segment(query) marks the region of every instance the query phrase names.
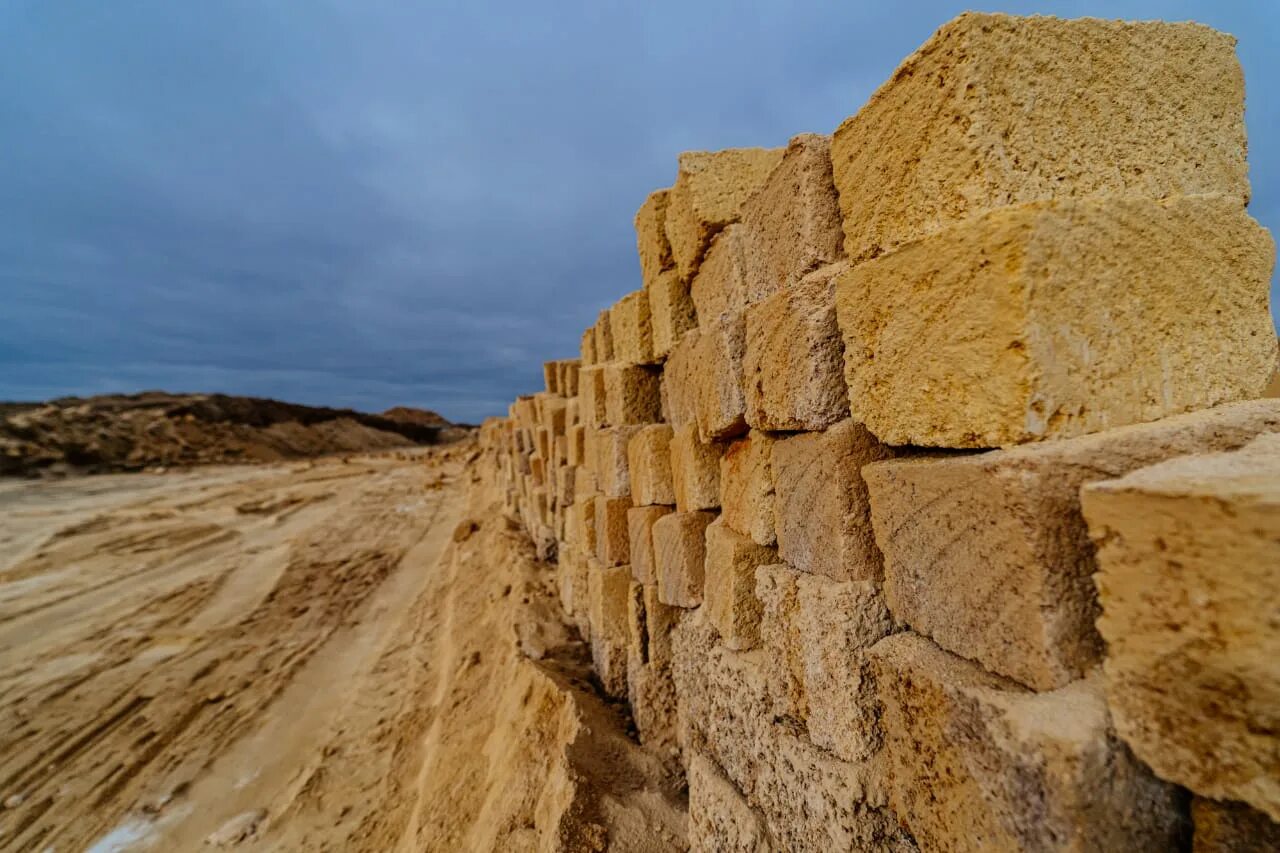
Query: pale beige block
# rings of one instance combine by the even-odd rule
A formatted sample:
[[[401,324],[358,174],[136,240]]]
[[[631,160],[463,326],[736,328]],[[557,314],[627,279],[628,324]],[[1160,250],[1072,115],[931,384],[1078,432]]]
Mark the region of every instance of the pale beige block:
[[[591,635],[590,642],[594,668],[607,695],[624,699],[627,694],[628,601],[631,579],[629,570],[625,567],[592,567],[588,573]]]
[[[552,394],[560,394],[559,378],[560,374],[557,362],[552,361],[550,362],[544,362],[543,367],[545,392]]]
[[[688,760],[689,818],[689,848],[692,853],[769,853],[777,849],[777,843],[771,838],[761,816],[753,810],[741,793],[723,775],[713,761],[695,753]]]
[[[583,422],[590,428],[600,428],[608,423],[607,396],[605,382],[605,371],[608,365],[596,365],[582,368],[580,375],[580,397]]]
[[[582,368],[597,364],[599,360],[597,356],[595,328],[592,326],[585,330],[581,336],[580,351],[580,359]]]
[[[886,600],[896,617],[949,650],[1038,690],[1062,686],[1099,662],[1103,645],[1094,626],[1098,611],[1093,553],[1079,503],[1080,486],[1188,453],[1237,448],[1261,433],[1280,431],[1280,400],[1249,401],[1072,439],[984,453],[876,463],[864,468],[877,542],[884,554]],[[775,471],[781,470],[784,441],[774,447]]]
[[[705,368],[699,353],[701,333],[699,329],[693,327],[674,346],[669,354],[661,375],[662,396],[665,400],[664,411],[667,420],[676,430],[691,425],[696,427],[699,395],[702,386]]]
[[[786,718],[802,724],[808,719],[808,704],[805,690],[803,649],[796,618],[799,572],[784,564],[763,565],[756,569],[756,595],[761,604],[760,638],[759,645],[762,652],[763,672],[768,684],[768,694],[774,716],[780,719]]]
[[[604,495],[613,498],[630,497],[631,487],[628,459],[628,447],[631,439],[643,427],[633,425],[608,427],[592,432],[592,448],[595,454],[594,471],[597,477],[597,486]]]
[[[676,512],[661,517],[654,522],[651,533],[654,551],[654,560],[659,597],[662,603],[683,608],[697,607],[702,603],[706,552],[706,529],[716,517],[712,512]]]
[[[1187,829],[1185,807],[1177,789],[1156,779],[1117,739],[1109,717],[1100,678],[1096,676],[1047,693],[1035,694],[940,649],[925,638],[906,631],[884,639],[869,651],[883,714],[891,803],[923,850],[987,851],[991,850],[1160,851],[1176,849]]]
[[[862,426],[847,419],[820,433],[803,433],[774,441],[770,460],[774,486],[774,520],[780,557],[798,569],[840,580],[879,580],[883,573],[881,556],[875,542],[866,485],[860,472],[864,465],[891,457],[894,451],[882,444]]]
[[[745,346],[743,373],[747,423],[754,428],[778,431],[821,430],[849,416],[849,394],[844,377],[843,345],[836,319],[835,280],[847,265],[840,263],[820,268],[793,285],[748,308],[745,315]]]
[[[1243,77],[1232,37],[1198,24],[1031,17],[966,13],[947,23],[901,65],[862,108],[835,131],[831,151],[845,234],[845,250],[854,261],[869,257],[1002,205],[1069,196],[1137,196],[1153,198],[1222,192],[1240,202],[1248,197]]]
[[[732,530],[721,517],[706,528],[706,552],[703,600],[704,609],[727,647],[739,650],[752,648],[759,641],[759,626],[762,609],[755,592],[756,570],[759,566],[777,563],[777,555],[774,549],[759,545]]]
[[[771,468],[771,457],[775,440],[766,433],[753,431],[746,436],[729,443],[720,461],[720,481],[722,516],[724,523],[740,534],[749,537],[758,545],[773,546],[776,542],[774,515],[774,480]]]
[[[568,398],[576,397],[578,390],[578,376],[581,365],[580,359],[565,359],[557,362],[559,374],[558,382],[561,394]]]
[[[632,507],[627,513],[630,562],[633,574],[638,582],[649,584],[656,583],[657,578],[652,531],[654,522],[673,511],[673,506],[651,506]]]
[[[646,291],[642,289],[626,295],[610,309],[610,323],[613,339],[615,360],[639,364],[650,364],[657,361],[654,354],[652,325],[649,299]]]
[[[842,257],[843,238],[838,200],[833,178],[830,154],[830,137],[806,132],[791,139],[778,166],[772,171],[760,189],[745,205],[741,224],[746,236],[744,243],[748,302],[761,301],[781,289],[793,287],[807,274]]]
[[[572,466],[583,465],[585,457],[585,436],[588,428],[582,424],[576,424],[568,428],[567,433],[566,458],[568,464]]]
[[[627,449],[628,464],[633,502],[638,506],[657,504],[674,505],[675,495],[672,477],[670,444],[673,431],[669,424],[651,424],[640,429],[630,437]]]
[[[1263,813],[1237,802],[1223,802],[1201,797],[1193,797],[1191,810],[1194,827],[1193,853],[1251,853],[1280,850],[1280,823],[1274,822]]]
[[[743,363],[745,352],[745,318],[741,313],[724,315],[719,320],[699,327],[696,340],[697,390],[697,421],[701,437],[705,441],[732,438],[746,432]]]
[[[1268,302],[1275,248],[1269,234],[1242,210],[1238,197],[1176,197],[1162,202],[1132,198],[1093,198],[1015,205],[976,217],[849,270],[837,282],[837,314],[844,341],[851,414],[886,443],[950,447],[988,447],[1079,435],[1260,395],[1276,363],[1276,338]]]
[[[601,310],[594,326],[596,362],[601,364],[613,361],[616,357],[614,347],[611,323],[611,313],[609,308]]]
[[[653,332],[653,354],[659,360],[667,358],[675,346],[687,332],[697,326],[697,316],[690,294],[688,284],[682,281],[675,269],[661,271],[653,283],[646,286],[650,307],[650,315]]]
[[[695,308],[698,324],[707,325],[717,320],[727,313],[741,312],[748,303],[748,285],[746,265],[748,235],[742,225],[732,224],[720,231],[712,240],[697,273],[689,283],[690,296]]]
[[[555,479],[555,493],[557,506],[566,506],[572,504],[574,500],[577,467],[568,465],[561,465],[556,468]]]
[[[658,585],[654,584],[644,584],[642,593],[643,607],[645,615],[646,649],[643,657],[646,664],[664,667],[668,667],[673,663],[672,634],[678,625],[685,611],[681,608],[665,604],[661,601]]]
[[[671,758],[678,754],[677,737],[677,701],[673,677],[669,666],[654,659],[651,652],[659,631],[669,633],[671,625],[663,623],[668,614],[659,610],[652,610],[647,606],[652,596],[646,596],[646,587],[634,581],[630,587],[628,605],[628,654],[627,665],[628,701],[641,743],[662,757]],[[669,637],[661,639],[669,646]],[[663,607],[653,599],[654,606]]]
[[[665,231],[681,279],[690,280],[696,271],[713,236],[726,226],[738,220],[744,203],[781,159],[783,149],[741,148],[713,152],[697,151],[679,154],[677,178],[669,193],[665,219]]]
[[[634,222],[637,238],[637,247],[643,283],[646,290],[651,289],[663,271],[673,268],[675,263],[665,229],[666,212],[668,203],[669,189],[661,189],[649,194],[635,215]]]
[[[661,371],[653,367],[635,364],[616,362],[603,366],[603,372],[606,400],[606,422],[612,426],[653,423],[659,421],[662,415],[660,387]]]
[[[1261,436],[1238,450],[1185,456],[1082,489],[1083,510],[1098,549],[1099,628],[1106,643],[1107,692],[1119,732],[1137,755],[1160,775],[1205,796],[1242,801],[1280,821],[1280,544],[1280,432]]]
[[[670,441],[672,479],[676,507],[681,513],[720,508],[720,460],[725,447],[721,443],[701,441],[695,425],[674,428]]]
[[[629,562],[629,531],[627,517],[627,512],[631,507],[630,499],[626,497],[609,497],[600,495],[595,498],[594,518],[596,549],[595,556],[604,567],[626,566]]]

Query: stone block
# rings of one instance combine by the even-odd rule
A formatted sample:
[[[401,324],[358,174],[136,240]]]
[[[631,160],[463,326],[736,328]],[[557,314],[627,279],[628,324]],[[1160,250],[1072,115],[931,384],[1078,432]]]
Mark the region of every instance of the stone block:
[[[777,843],[769,834],[762,817],[752,809],[744,797],[711,760],[701,755],[695,754],[689,757],[687,773],[689,794],[689,848],[692,853],[771,853],[778,848]]]
[[[774,716],[804,724],[808,717],[808,706],[804,677],[804,652],[796,620],[799,572],[784,564],[760,566],[756,572],[756,595],[761,604],[760,638],[759,645],[762,651],[763,670],[768,686],[768,694]]]
[[[724,444],[703,442],[700,438],[695,425],[674,428],[670,442],[672,480],[676,507],[681,513],[720,508],[720,460],[724,450]]]
[[[1156,198],[1197,194],[1226,194],[1240,202],[1248,197],[1243,77],[1231,36],[1198,24],[1031,17],[966,13],[946,24],[904,62],[861,109],[836,130],[830,150],[845,233],[844,248],[853,261],[869,257],[1002,205],[1069,196],[1138,196]]]
[[[592,448],[594,452],[595,462],[594,466],[599,490],[605,495],[612,498],[630,497],[631,487],[628,460],[628,446],[631,439],[642,427],[633,425],[608,427],[593,432]]]
[[[571,466],[579,466],[584,464],[585,456],[585,435],[588,428],[582,424],[576,424],[568,428],[567,433],[566,456],[567,464]]]
[[[849,394],[844,378],[843,346],[836,320],[835,280],[847,267],[840,263],[820,268],[795,284],[747,308],[745,316],[745,346],[743,373],[747,423],[754,428],[777,431],[821,430],[849,416]]]
[[[661,754],[674,755],[677,751],[677,703],[669,656],[670,632],[673,626],[674,609],[661,605],[653,594],[654,587],[632,582],[628,605],[628,621],[629,637],[627,671],[629,704],[642,743]],[[658,642],[667,647],[667,658],[664,662],[654,655]]]
[[[627,449],[628,463],[633,502],[638,506],[655,504],[672,505],[676,502],[672,477],[670,444],[673,431],[669,424],[651,424],[640,429],[631,436]]]
[[[1161,851],[1177,849],[1188,830],[1184,801],[1177,789],[1156,779],[1125,747],[1112,728],[1100,679],[1096,675],[1050,692],[1036,694],[942,650],[923,637],[909,632],[888,636],[869,651],[883,714],[891,803],[923,850],[986,851],[990,850]]]
[[[594,325],[584,331],[581,338],[580,349],[580,360],[582,368],[597,364],[599,360],[597,356],[596,347],[596,339]]]
[[[686,608],[698,607],[702,603],[706,552],[706,529],[716,517],[712,512],[676,512],[665,515],[654,522],[651,532],[659,600],[664,604]]]
[[[1237,802],[1225,802],[1194,796],[1191,809],[1194,830],[1193,853],[1252,853],[1280,850],[1280,823],[1274,822],[1263,813]]]
[[[1261,395],[1276,363],[1277,343],[1268,302],[1275,247],[1268,232],[1244,212],[1238,197],[1202,196],[1157,201],[1137,198],[1093,198],[1018,204],[983,214],[850,269],[837,280],[837,315],[843,338],[851,415],[887,443],[975,449],[1079,435]]]
[[[637,364],[650,364],[657,361],[654,354],[652,325],[649,300],[646,290],[641,289],[628,294],[618,301],[610,310],[610,323],[613,337],[615,360]]]
[[[543,364],[544,381],[545,393],[559,395],[560,391],[559,381],[560,375],[558,362],[550,361]]]
[[[795,286],[804,276],[842,257],[842,234],[839,204],[833,178],[830,152],[831,138],[806,132],[791,139],[778,166],[771,172],[760,189],[745,205],[741,225],[745,233],[747,302],[757,302],[781,290]]]
[[[771,546],[776,543],[774,516],[774,480],[771,468],[771,456],[775,440],[766,433],[752,431],[748,435],[729,444],[720,460],[720,482],[722,519],[730,528],[760,545]]]
[[[661,189],[649,194],[635,216],[634,221],[637,238],[637,247],[643,283],[646,290],[651,289],[663,271],[673,268],[675,264],[670,244],[666,235],[665,224],[669,193],[669,189]]]
[[[605,426],[608,422],[607,398],[605,382],[605,371],[609,365],[599,364],[582,368],[580,372],[580,401],[583,423],[591,428],[599,428]]]
[[[613,426],[655,423],[662,418],[660,386],[661,371],[656,368],[643,365],[615,362],[603,367],[606,402],[606,423]]]
[[[747,234],[742,225],[732,224],[720,231],[712,240],[699,270],[689,283],[690,296],[695,308],[698,323],[703,326],[714,322],[726,314],[740,312],[747,306],[746,247]]]
[[[820,433],[805,433],[780,438],[772,444],[771,465],[774,487],[774,521],[780,557],[796,568],[838,580],[879,580],[883,573],[881,556],[875,542],[866,485],[860,472],[864,465],[892,457],[893,451],[874,438],[863,426],[847,419]]]
[[[558,382],[561,394],[568,398],[576,397],[578,393],[578,375],[581,364],[580,359],[567,359],[558,361],[559,377]]]
[[[665,230],[676,266],[682,279],[691,281],[711,240],[721,229],[739,219],[744,203],[781,159],[783,149],[741,148],[713,152],[697,151],[679,154],[677,178],[668,195],[665,216]]]
[[[596,552],[595,556],[604,567],[626,566],[629,562],[629,534],[627,512],[631,507],[630,499],[626,497],[611,497],[600,495],[595,497],[594,520]]]
[[[1083,488],[1083,510],[1098,549],[1097,583],[1102,612],[1097,624],[1106,643],[1107,692],[1119,733],[1137,755],[1160,775],[1207,797],[1242,801],[1280,821],[1280,533],[1280,433],[1270,433],[1234,451],[1184,456]]]
[[[673,511],[673,507],[667,506],[649,505],[629,508],[627,515],[629,538],[629,554],[633,575],[638,582],[649,584],[656,583],[657,576],[652,531],[654,522]]]
[[[588,570],[591,630],[590,643],[594,668],[607,694],[617,698],[627,697],[628,609],[631,578],[627,567],[597,567]]]
[[[653,283],[646,286],[650,307],[650,315],[653,332],[653,352],[657,359],[666,359],[676,344],[686,333],[697,325],[697,316],[687,283],[682,281],[675,269],[661,271]]]
[[[596,362],[602,364],[610,362],[616,358],[611,325],[611,310],[607,308],[601,311],[594,326],[595,334],[595,346]]]
[[[721,517],[706,528],[706,556],[704,570],[703,608],[728,648],[739,650],[750,649],[758,643],[761,612],[761,604],[755,593],[756,570],[759,566],[777,563],[777,555],[774,549],[759,545],[732,530]]]
[[[1260,399],[1072,439],[984,453],[880,462],[864,467],[876,539],[884,555],[886,600],[895,616],[947,649],[1035,689],[1050,689],[1074,680],[1100,660],[1102,644],[1094,625],[1099,612],[1093,576],[1096,567],[1079,501],[1080,486],[1187,453],[1237,448],[1261,433],[1280,431],[1280,401]],[[775,449],[775,471],[781,467],[782,442]]]

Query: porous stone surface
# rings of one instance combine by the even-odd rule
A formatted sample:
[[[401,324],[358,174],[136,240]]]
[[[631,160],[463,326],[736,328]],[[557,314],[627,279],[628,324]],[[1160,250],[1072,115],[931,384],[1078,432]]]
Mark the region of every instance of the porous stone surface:
[[[654,504],[675,505],[675,493],[672,475],[670,446],[673,430],[669,424],[651,424],[640,429],[631,436],[627,448],[628,463],[633,502],[638,506]]]
[[[886,443],[958,448],[990,447],[1078,435],[1260,395],[1276,364],[1277,342],[1268,305],[1275,246],[1268,233],[1244,212],[1238,197],[1206,196],[1153,200],[1137,198],[1086,198],[1012,205],[972,218],[871,261],[853,266],[837,280],[837,315],[844,342],[851,415]]]
[[[615,360],[637,364],[651,364],[657,361],[654,353],[653,332],[649,299],[645,290],[641,289],[628,294],[618,301],[610,310],[610,324],[613,337]]]
[[[1193,853],[1255,853],[1280,850],[1280,823],[1274,822],[1264,814],[1242,803],[1193,797],[1191,809],[1194,831]]]
[[[627,694],[628,612],[631,579],[630,572],[626,567],[611,567],[597,566],[589,569],[588,578],[590,605],[590,643],[594,668],[605,690],[610,696],[625,698]]]
[[[1260,434],[1280,431],[1280,399],[1243,402],[1077,438],[983,453],[879,462],[861,469],[868,486],[876,540],[884,555],[886,601],[896,617],[949,650],[1038,690],[1061,686],[1078,677],[1100,660],[1102,645],[1094,624],[1099,612],[1093,576],[1096,567],[1078,495],[1083,484],[1120,476],[1143,466],[1201,450],[1238,448]],[[775,445],[775,471],[782,471],[788,441]],[[787,557],[785,528],[780,522],[780,552]]]
[[[759,545],[732,530],[721,517],[706,527],[706,555],[704,573],[703,608],[728,648],[739,650],[750,649],[758,643],[761,605],[755,594],[756,570],[759,566],[776,563],[777,555],[774,549]]]
[[[741,225],[746,234],[744,245],[748,302],[757,302],[780,290],[794,286],[807,274],[842,257],[843,237],[838,199],[833,179],[830,151],[831,137],[809,133],[792,137],[779,164],[745,205]]]
[[[782,437],[773,443],[770,461],[774,485],[774,519],[779,555],[788,563],[801,570],[840,580],[879,580],[883,574],[881,554],[875,542],[867,490],[861,472],[863,465],[893,457],[894,451],[879,442],[861,425],[846,419],[821,432]]]
[[[595,555],[602,565],[608,567],[626,566],[629,562],[629,533],[627,511],[632,508],[629,497],[611,497],[600,495],[595,498],[594,518],[596,549]]]
[[[1083,490],[1083,510],[1098,546],[1098,589],[1103,612],[1097,623],[1107,646],[1105,666],[1107,690],[1119,732],[1139,757],[1161,775],[1207,797],[1242,801],[1280,821],[1280,543],[1280,434],[1271,432],[1234,451],[1186,456],[1135,471],[1119,479],[1091,484]]]
[[[891,804],[922,849],[979,850],[1161,851],[1178,849],[1188,830],[1183,797],[1175,787],[1159,780],[1130,754],[1111,726],[1100,678],[1095,676],[1046,693],[1035,694],[940,649],[925,638],[907,631],[884,639],[869,651],[883,712]]]
[[[699,754],[693,754],[688,761],[687,773],[689,796],[689,848],[692,853],[769,853],[777,849],[777,844],[770,836],[761,816],[753,810],[742,795],[711,760]]]
[[[679,155],[677,178],[669,193],[665,219],[665,230],[679,274],[686,281],[692,279],[712,238],[722,229],[740,218],[743,205],[781,159],[783,149],[740,148],[709,152],[703,151],[685,152]]]
[[[784,564],[762,565],[756,569],[756,595],[761,605],[761,613],[759,646],[762,651],[763,673],[767,683],[772,712],[778,718],[785,718],[802,724],[808,719],[808,703],[805,688],[803,647],[796,616],[798,591],[797,580],[801,573]]]
[[[849,393],[844,380],[843,345],[836,319],[835,280],[847,267],[841,263],[825,266],[746,310],[743,376],[747,422],[752,428],[779,431],[822,430],[849,415]]]
[[[687,283],[682,281],[675,269],[661,271],[653,283],[646,285],[653,333],[653,344],[654,356],[659,360],[667,358],[676,344],[686,333],[697,325],[697,316]]]
[[[753,431],[747,436],[729,443],[720,461],[720,482],[722,518],[729,527],[760,545],[770,546],[776,543],[774,516],[774,480],[771,468],[771,456],[775,440],[766,433]]]
[[[659,660],[654,654],[656,644],[665,644],[669,650],[671,628],[675,625],[672,610],[661,605],[652,594],[652,588],[633,582],[629,590],[628,617],[627,697],[641,742],[661,755],[672,756],[677,750],[677,715],[675,687],[669,660]]]
[[[706,552],[706,529],[716,517],[713,512],[672,512],[655,520],[651,532],[659,600],[665,604],[685,608],[697,607],[702,603]]]
[[[670,441],[672,481],[676,508],[681,512],[718,509],[721,503],[720,492],[720,462],[725,447],[722,443],[701,441],[695,424],[674,428]]]
[[[696,410],[699,433],[703,441],[732,438],[745,432],[747,428],[745,417],[745,397],[743,391],[743,361],[745,354],[745,317],[740,313],[730,313],[711,323],[700,326],[696,340],[696,362],[701,380],[697,385]]]
[[[631,493],[631,486],[628,456],[628,449],[630,441],[643,427],[637,425],[608,427],[592,431],[590,444],[595,460],[594,471],[597,477],[598,488],[603,494],[611,498],[629,497]]]
[[[652,534],[653,525],[660,518],[672,512],[674,508],[669,506],[642,506],[630,508],[627,512],[627,518],[629,537],[629,557],[633,575],[639,583],[652,584],[657,582],[656,565]]]
[[[1194,23],[1132,22],[965,13],[945,25],[905,61],[864,107],[837,128],[830,149],[845,233],[844,248],[853,261],[871,257],[959,221],[1003,205],[1068,196],[1122,195],[1161,198],[1183,194],[1225,194],[1241,202],[1248,197],[1243,76],[1231,36]]]
[[[738,312],[745,308],[748,302],[748,283],[746,267],[746,245],[747,235],[742,225],[734,224],[728,226],[715,236],[697,273],[690,282],[689,289],[699,325],[711,324],[727,313]]]
[[[634,222],[637,238],[637,247],[644,289],[651,290],[662,272],[674,267],[674,260],[665,229],[665,223],[669,189],[662,189],[650,193],[635,215]]]
[[[605,372],[607,365],[598,364],[583,368],[580,372],[580,407],[584,424],[592,428],[604,427],[608,422],[607,396],[605,382]]]
[[[595,326],[595,350],[597,363],[606,363],[615,360],[615,354],[611,326],[611,310],[607,308],[599,312]]]
[[[661,419],[662,413],[659,372],[650,366],[620,362],[603,365],[602,371],[605,390],[605,423],[616,426],[654,423]]]
[[[596,343],[596,339],[594,326],[586,328],[581,337],[580,348],[580,359],[582,367],[590,366],[597,363]]]

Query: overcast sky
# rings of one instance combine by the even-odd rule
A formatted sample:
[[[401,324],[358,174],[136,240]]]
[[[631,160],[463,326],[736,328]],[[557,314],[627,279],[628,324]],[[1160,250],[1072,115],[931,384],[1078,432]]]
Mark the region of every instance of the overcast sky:
[[[671,183],[679,150],[782,145],[795,132],[831,132],[938,26],[970,4],[963,2],[475,2],[72,0],[2,0],[0,15],[0,400],[139,390],[220,391],[377,410],[396,404],[421,405],[465,421],[503,412],[512,396],[539,388],[543,360],[576,356],[580,333],[603,307],[640,285],[631,216],[649,190]],[[1202,21],[1237,35],[1246,76],[1254,216],[1275,231],[1280,221],[1280,5],[1207,2],[1002,3],[989,10]]]

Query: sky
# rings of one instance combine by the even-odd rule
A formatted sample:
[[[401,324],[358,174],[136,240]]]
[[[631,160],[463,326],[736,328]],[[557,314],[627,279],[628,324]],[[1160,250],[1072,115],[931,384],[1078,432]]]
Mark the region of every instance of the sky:
[[[0,399],[18,400],[143,390],[218,391],[377,411],[393,405],[418,405],[467,422],[503,412],[514,395],[540,390],[542,361],[576,357],[581,333],[601,310],[640,285],[632,218],[648,192],[673,182],[678,151],[780,145],[799,131],[832,132],[937,27],[970,5],[964,2],[483,2],[379,2],[375,0],[112,0],[0,0]],[[1200,21],[1237,35],[1246,78],[1253,217],[1280,230],[1280,8],[1276,3],[1204,2],[1010,2],[980,7],[985,11]]]

